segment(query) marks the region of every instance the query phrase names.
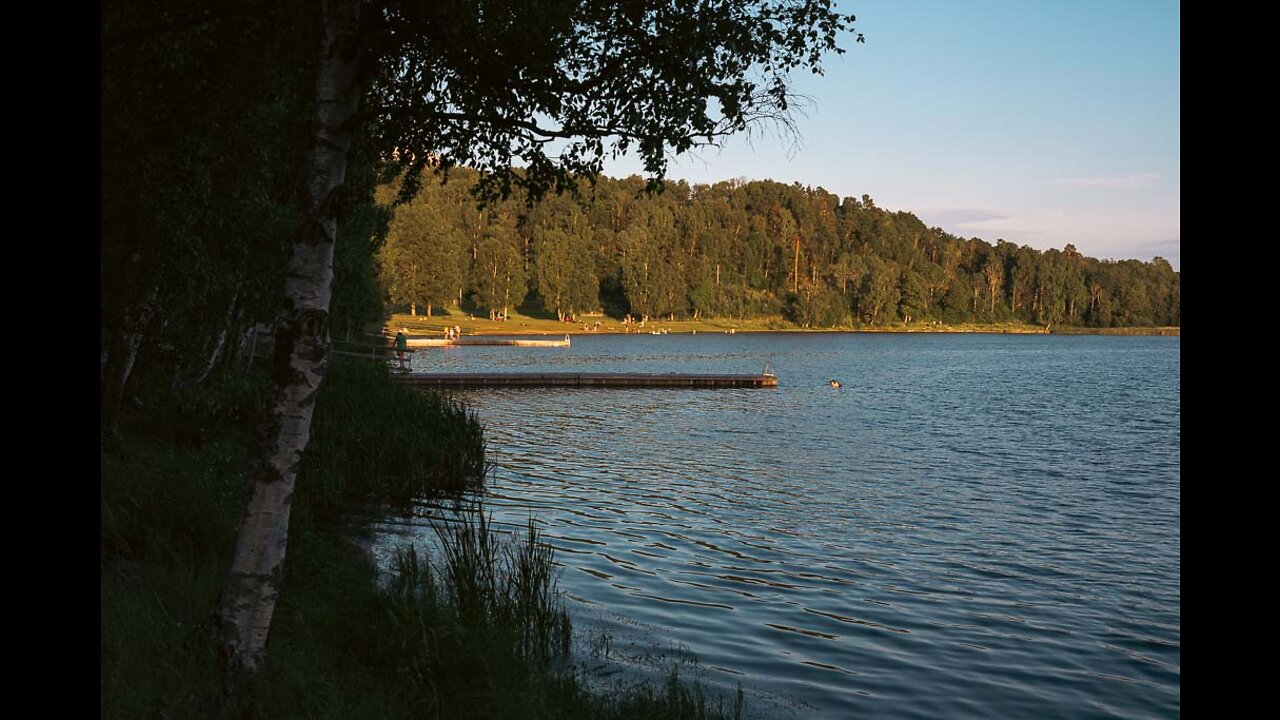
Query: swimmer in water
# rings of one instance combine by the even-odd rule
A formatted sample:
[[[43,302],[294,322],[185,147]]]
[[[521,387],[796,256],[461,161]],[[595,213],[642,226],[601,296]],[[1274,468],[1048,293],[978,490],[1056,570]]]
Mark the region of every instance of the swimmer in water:
[[[838,380],[832,379],[828,382],[832,388],[840,388],[842,385]]]

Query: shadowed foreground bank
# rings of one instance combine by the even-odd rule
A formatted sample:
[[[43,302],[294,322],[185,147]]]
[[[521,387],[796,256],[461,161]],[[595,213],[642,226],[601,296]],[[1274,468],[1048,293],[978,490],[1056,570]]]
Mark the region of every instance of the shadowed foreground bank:
[[[244,464],[253,421],[265,400],[266,380],[256,375],[231,374],[195,391],[172,396],[127,419],[122,452],[101,456],[101,709],[103,717],[416,717],[699,718],[737,715],[741,708],[710,702],[699,689],[673,678],[661,687],[641,686],[608,697],[586,691],[572,670],[570,625],[556,589],[550,548],[540,543],[531,524],[524,534],[503,539],[482,518],[440,531],[439,557],[423,557],[412,549],[401,554],[390,570],[382,573],[349,536],[343,511],[359,505],[396,506],[422,494],[476,488],[484,475],[483,433],[477,420],[453,401],[392,386],[380,365],[336,362],[319,399],[313,441],[304,461],[294,506],[286,573],[262,678],[227,702],[222,698],[210,620],[235,540],[244,491]]]

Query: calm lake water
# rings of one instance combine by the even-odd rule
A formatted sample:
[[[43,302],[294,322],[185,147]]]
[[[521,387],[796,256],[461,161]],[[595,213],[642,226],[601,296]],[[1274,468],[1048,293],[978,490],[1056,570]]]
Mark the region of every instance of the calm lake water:
[[[556,549],[573,620],[584,641],[577,655],[602,681],[655,671],[685,656],[697,656],[696,674],[714,690],[744,687],[748,716],[925,718],[1176,717],[1180,712],[1180,337],[845,334],[576,336],[566,349],[452,348],[415,354],[418,370],[600,371],[758,373],[770,362],[780,386],[765,390],[580,389],[470,391],[462,394],[485,424],[493,471],[484,505],[497,522],[520,527],[532,515]],[[424,507],[420,519],[387,519],[378,526],[383,550],[430,536]]]

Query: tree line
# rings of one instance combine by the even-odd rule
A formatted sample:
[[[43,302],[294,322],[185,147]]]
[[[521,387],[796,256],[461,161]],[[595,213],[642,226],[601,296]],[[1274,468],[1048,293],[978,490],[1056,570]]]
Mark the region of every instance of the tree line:
[[[783,316],[805,327],[874,326],[896,323],[1020,322],[1099,327],[1180,326],[1180,276],[1166,260],[1102,260],[1083,256],[1073,245],[1042,251],[1015,243],[960,237],[928,226],[910,212],[880,209],[869,196],[841,198],[821,188],[767,181],[725,181],[709,185],[672,181],[658,194],[641,177],[607,178],[529,208],[514,198],[479,210],[471,191],[479,176],[468,168],[453,168],[443,185],[427,170],[418,197],[396,208],[378,255],[379,278],[391,304],[416,314],[470,303],[495,317],[523,304],[564,318],[590,312],[674,318],[741,318]],[[389,183],[376,190],[384,208],[398,195],[398,183]]]

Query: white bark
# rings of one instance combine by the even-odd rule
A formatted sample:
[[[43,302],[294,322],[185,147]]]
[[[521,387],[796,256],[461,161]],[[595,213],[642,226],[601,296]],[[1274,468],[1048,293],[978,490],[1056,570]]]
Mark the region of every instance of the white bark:
[[[255,321],[250,327],[246,334],[246,339],[242,347],[242,353],[244,348],[247,347],[247,355],[243,355],[244,363],[244,367],[247,369],[251,368],[256,354],[258,340],[257,335],[258,323]]]
[[[233,673],[240,671],[256,672],[261,668],[286,554],[291,503],[298,465],[309,440],[315,397],[323,377],[328,355],[328,329],[336,229],[336,199],[344,184],[351,138],[351,121],[359,102],[359,0],[332,0],[324,6],[324,40],[316,84],[316,100],[310,171],[306,182],[304,215],[294,238],[285,287],[284,307],[277,322],[272,369],[274,386],[272,403],[259,431],[259,444],[249,472],[253,487],[241,523],[230,574],[219,602],[216,621],[225,669]]]
[[[219,357],[223,351],[232,321],[235,315],[236,305],[238,298],[238,291],[235,291],[229,302],[221,329],[214,341],[213,346],[203,365],[192,374],[186,381],[187,385],[198,385],[204,382],[215,366]]]
[[[118,419],[121,405],[127,392],[128,383],[143,339],[143,331],[149,323],[157,302],[159,285],[152,287],[143,303],[139,307],[126,309],[122,320],[112,333],[105,370],[100,413],[102,439],[109,447],[118,444]]]

